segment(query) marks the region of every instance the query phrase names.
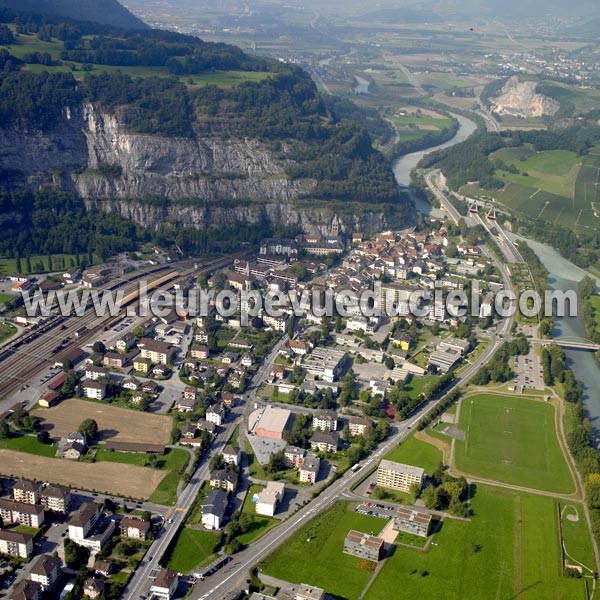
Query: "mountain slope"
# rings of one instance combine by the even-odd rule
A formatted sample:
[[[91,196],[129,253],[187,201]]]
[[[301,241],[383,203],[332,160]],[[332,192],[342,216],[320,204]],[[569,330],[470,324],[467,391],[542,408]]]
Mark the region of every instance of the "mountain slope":
[[[0,5],[19,11],[26,11],[44,14],[61,16],[80,21],[90,21],[127,29],[148,29],[147,25],[135,16],[116,0],[0,0]]]

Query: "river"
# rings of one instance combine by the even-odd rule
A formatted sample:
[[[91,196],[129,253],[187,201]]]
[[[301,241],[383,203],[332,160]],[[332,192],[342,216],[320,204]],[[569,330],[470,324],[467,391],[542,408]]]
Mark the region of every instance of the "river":
[[[586,412],[600,438],[600,396],[597,392],[600,388],[600,365],[593,352],[588,351],[567,349],[565,352],[569,365],[578,381],[582,384],[584,391],[584,404]],[[549,272],[549,289],[554,290],[577,290],[578,283],[587,273],[564,258],[555,250],[549,246],[533,240],[526,240]],[[402,156],[394,165],[394,174],[399,185],[406,187],[410,185],[410,173],[424,156],[436,150],[446,148],[462,142],[475,132],[477,126],[471,119],[458,115],[453,115],[459,122],[459,130],[451,140],[438,146]],[[564,317],[555,319],[554,336],[576,337],[587,338],[581,317]],[[419,211],[436,217],[436,209],[421,199],[416,199],[416,207]],[[513,239],[518,237],[509,235]]]
[[[565,353],[569,364],[577,380],[582,383],[584,390],[584,404],[586,412],[594,427],[596,435],[600,434],[600,397],[597,392],[600,388],[600,365],[593,352],[588,351],[567,349]],[[549,287],[553,290],[577,290],[579,282],[587,273],[563,257],[555,250],[549,246],[533,240],[526,240],[529,245],[549,272]],[[564,317],[555,319],[554,337],[562,336],[588,338],[581,317]]]

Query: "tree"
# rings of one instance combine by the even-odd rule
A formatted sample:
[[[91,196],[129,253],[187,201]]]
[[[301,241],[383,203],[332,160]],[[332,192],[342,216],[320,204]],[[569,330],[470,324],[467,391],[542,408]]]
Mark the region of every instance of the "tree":
[[[97,437],[98,433],[98,426],[97,422],[93,419],[85,419],[80,425],[78,429],[79,433],[84,434],[89,440],[93,440]]]
[[[152,517],[150,511],[143,511],[140,516],[142,520],[150,522]]]
[[[105,344],[101,341],[96,341],[93,345],[93,352],[102,354],[106,353],[106,349]]]
[[[10,435],[10,428],[7,421],[3,419],[4,420],[0,420],[0,439],[5,439],[9,437]]]
[[[395,367],[395,362],[392,356],[388,356],[385,360],[385,365],[389,370],[393,370]]]
[[[51,440],[49,432],[45,430],[42,430],[42,431],[38,433],[37,438],[40,443],[44,444],[48,444]]]

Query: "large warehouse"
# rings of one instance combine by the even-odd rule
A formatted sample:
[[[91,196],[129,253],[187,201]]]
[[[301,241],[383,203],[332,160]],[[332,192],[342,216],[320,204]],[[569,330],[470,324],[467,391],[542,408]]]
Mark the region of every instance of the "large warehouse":
[[[293,414],[288,410],[268,406],[263,408],[259,408],[250,415],[250,430],[254,435],[268,438],[279,439],[283,439],[283,432],[291,427],[293,420]]]

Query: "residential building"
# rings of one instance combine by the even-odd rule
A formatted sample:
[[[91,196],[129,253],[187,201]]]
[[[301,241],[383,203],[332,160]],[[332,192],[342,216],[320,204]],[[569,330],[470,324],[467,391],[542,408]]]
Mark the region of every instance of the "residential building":
[[[39,584],[43,592],[46,592],[52,589],[56,583],[61,573],[62,567],[61,559],[45,554],[36,557],[31,566],[29,576],[30,580]]]
[[[433,517],[430,513],[425,512],[412,509],[408,507],[401,506],[397,510],[393,518],[393,530],[407,533],[421,537],[428,537]]]
[[[369,418],[351,416],[348,423],[351,436],[356,436],[363,435],[367,430],[372,427],[372,422]]]
[[[289,315],[285,314],[278,316],[274,316],[263,313],[261,317],[265,326],[269,327],[276,331],[283,332],[287,331],[289,320]]]
[[[84,502],[75,513],[72,514],[68,521],[68,538],[75,542],[81,544],[92,530],[100,517],[100,510],[98,505],[92,502]]]
[[[291,339],[286,343],[286,347],[294,354],[299,356],[303,356],[308,353],[309,347],[307,343],[301,340]]]
[[[44,522],[44,513],[42,505],[36,505],[26,504],[5,499],[0,499],[0,516],[4,523],[14,523],[33,528],[38,528],[42,526]]]
[[[206,415],[206,421],[213,424],[217,426],[221,426],[224,421],[225,417],[225,409],[221,404],[217,404],[212,406],[207,410]]]
[[[126,516],[121,519],[120,526],[120,532],[122,536],[132,539],[137,539],[142,540],[146,540],[151,527],[151,522],[136,517]]]
[[[336,431],[327,431],[315,430],[310,441],[311,449],[326,452],[336,452],[339,447],[339,433]]]
[[[234,492],[237,487],[238,481],[238,474],[234,471],[230,469],[220,469],[212,472],[209,477],[210,484],[213,488],[225,490],[227,493]]]
[[[101,379],[108,379],[110,376],[110,372],[107,368],[93,365],[87,365],[85,372],[85,376],[87,380],[93,381],[97,381]]]
[[[173,408],[179,412],[186,413],[192,412],[195,408],[196,404],[196,399],[195,394],[193,398],[189,398],[183,397],[175,402]]]
[[[44,509],[56,513],[67,514],[71,505],[72,497],[70,489],[62,486],[50,484],[43,488],[41,498],[41,503]]]
[[[36,582],[25,579],[20,581],[15,587],[13,592],[9,599],[10,600],[41,600],[42,596],[42,588],[40,584]]]
[[[299,478],[300,482],[313,484],[316,483],[320,469],[320,459],[312,454],[308,454],[304,460],[302,465],[299,469]]]
[[[406,492],[409,492],[412,484],[416,483],[421,487],[424,476],[424,471],[422,468],[403,464],[383,459],[379,465],[377,473],[377,485]]]
[[[351,530],[347,535],[344,541],[344,545],[343,552],[354,556],[375,562],[381,560],[384,550],[384,543],[383,539],[364,533],[353,530]]]
[[[179,581],[177,572],[163,567],[159,572],[150,589],[151,595],[162,600],[171,600],[176,592]]]
[[[103,400],[106,396],[107,387],[106,384],[97,381],[91,380],[87,380],[82,384],[83,388],[83,392],[85,397],[90,399]]]
[[[96,574],[102,575],[106,577],[109,577],[113,571],[113,567],[111,562],[99,559],[95,561],[93,568]]]
[[[260,492],[256,504],[256,513],[260,515],[273,517],[285,494],[285,484],[282,482],[275,482],[271,481],[267,483],[266,488]]]
[[[20,479],[15,484],[13,488],[13,497],[14,501],[26,504],[37,504],[40,502],[43,485],[42,482],[26,479]]]
[[[83,591],[84,596],[93,599],[97,598],[104,593],[105,585],[104,581],[100,579],[94,578],[89,578],[84,582]]]
[[[222,453],[225,464],[232,464],[239,467],[241,460],[241,451],[239,447],[228,444],[224,448]]]
[[[11,556],[24,559],[29,559],[33,552],[33,536],[26,533],[22,533],[11,530],[0,529],[0,554]]]
[[[108,367],[119,369],[123,369],[129,361],[128,355],[120,354],[116,352],[107,352],[103,358],[103,366]]]
[[[152,365],[152,361],[148,358],[144,358],[139,354],[133,361],[133,367],[134,371],[145,374],[150,371]]]
[[[261,241],[260,252],[261,258],[270,255],[282,255],[290,257],[294,257],[298,255],[298,246],[295,240],[283,238],[268,238]]]
[[[291,468],[300,469],[304,461],[306,454],[306,450],[295,446],[287,446],[284,451],[285,464],[287,468]]]
[[[147,338],[143,338],[137,343],[142,358],[148,358],[153,364],[168,365],[176,349],[166,343]]]
[[[227,497],[227,493],[221,489],[215,489],[210,492],[202,504],[202,524],[209,530],[220,529],[226,510],[228,502]]]
[[[338,427],[338,423],[337,414],[335,411],[327,410],[318,410],[313,416],[313,429],[319,429],[323,431],[336,431]]]
[[[129,350],[135,346],[136,342],[135,338],[131,332],[127,332],[116,342],[116,346],[117,350],[121,353],[125,353]]]

